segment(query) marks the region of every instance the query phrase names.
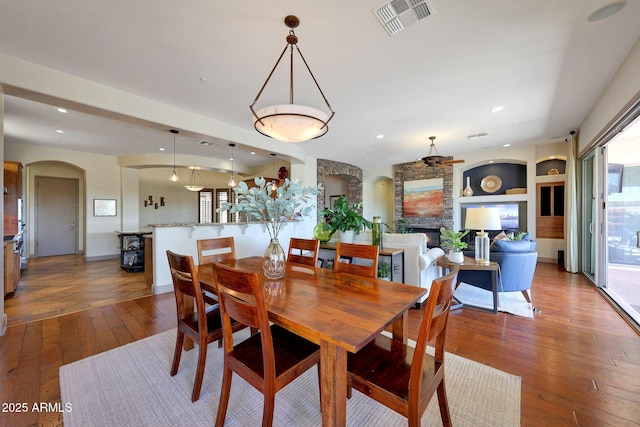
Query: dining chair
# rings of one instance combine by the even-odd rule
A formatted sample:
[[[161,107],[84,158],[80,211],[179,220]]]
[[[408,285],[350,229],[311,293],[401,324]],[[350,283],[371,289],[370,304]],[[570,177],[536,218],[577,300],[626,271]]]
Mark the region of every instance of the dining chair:
[[[197,244],[198,260],[199,265],[208,264],[215,262],[220,262],[235,259],[236,255],[235,250],[235,243],[233,237],[222,237],[218,238],[200,239],[196,241]]]
[[[291,262],[315,267],[318,259],[320,241],[315,239],[308,239],[294,238],[290,238],[287,262]]]
[[[235,259],[236,255],[235,250],[235,242],[233,237],[223,237],[219,238],[200,239],[196,241],[197,246],[198,260],[199,265],[208,264],[215,262],[221,262]],[[205,301],[209,304],[216,304],[218,301],[216,296],[205,292]]]
[[[458,267],[456,266],[450,273],[433,281],[421,321],[415,348],[400,341],[381,335],[355,354],[349,354],[347,363],[348,377],[348,397],[352,387],[406,417],[410,427],[420,426],[421,418],[436,390],[443,426],[451,426],[451,421],[444,381],[445,362],[444,351],[446,332],[449,314],[452,303],[453,291],[457,279]],[[435,342],[435,353],[433,357],[425,352],[428,342]]]
[[[197,269],[191,256],[179,254],[166,250],[173,284],[177,310],[177,336],[170,376],[174,376],[178,372],[185,336],[190,338],[199,346],[196,375],[191,398],[193,402],[198,401],[203,380],[208,344],[215,341],[219,341],[223,339],[222,322],[218,305],[205,307],[204,297],[200,285]],[[234,332],[245,327],[240,324],[235,321],[230,327]],[[186,298],[191,298],[195,307],[194,311],[190,310],[191,304]]]
[[[219,263],[214,263],[213,269],[218,291],[223,326],[224,344],[224,363],[222,387],[215,426],[224,426],[230,394],[232,375],[235,372],[264,395],[262,426],[271,426],[273,421],[275,394],[315,364],[318,368],[319,376],[319,346],[279,326],[270,324],[266,307],[262,281],[258,272],[235,269]],[[242,324],[260,331],[236,345],[233,337],[232,318]]]
[[[336,247],[336,251],[334,263],[334,270],[337,272],[346,272],[368,277],[376,278],[378,269],[378,259],[379,247],[375,245],[354,244],[338,242]],[[365,264],[356,263],[355,260],[366,260]]]

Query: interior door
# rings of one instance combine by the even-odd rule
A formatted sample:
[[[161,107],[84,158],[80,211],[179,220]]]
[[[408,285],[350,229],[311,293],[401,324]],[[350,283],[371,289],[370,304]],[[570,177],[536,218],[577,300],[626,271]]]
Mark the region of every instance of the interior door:
[[[37,257],[71,254],[75,254],[77,250],[77,240],[78,192],[79,184],[77,179],[49,177],[38,176],[36,180],[36,210],[35,253]]]

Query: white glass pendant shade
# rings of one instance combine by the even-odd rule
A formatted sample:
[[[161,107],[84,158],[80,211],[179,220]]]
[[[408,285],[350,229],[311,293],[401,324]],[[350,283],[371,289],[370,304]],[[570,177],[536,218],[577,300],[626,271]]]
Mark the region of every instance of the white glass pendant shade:
[[[196,169],[192,169],[192,170],[188,184],[184,186],[187,190],[195,192],[200,191],[204,188],[204,184],[202,178],[199,173]]]
[[[285,142],[301,142],[320,137],[328,131],[327,120],[329,119],[329,115],[322,111],[311,107],[294,104],[282,104],[265,107],[256,111],[257,117],[254,117],[254,126],[257,131],[266,136]]]
[[[230,187],[234,187],[236,186],[235,177],[232,175],[229,180],[227,184]]]

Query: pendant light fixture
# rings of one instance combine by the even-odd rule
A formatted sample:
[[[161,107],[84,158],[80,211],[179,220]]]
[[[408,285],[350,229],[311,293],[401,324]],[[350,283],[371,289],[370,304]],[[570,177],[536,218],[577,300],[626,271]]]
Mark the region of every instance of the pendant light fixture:
[[[231,157],[230,159],[232,163],[232,167],[231,176],[228,182],[228,186],[232,188],[236,186],[235,178],[234,173],[234,157],[233,152],[234,154],[234,148],[236,144],[232,143],[228,144],[231,148]]]
[[[273,179],[271,185],[271,189],[272,191],[276,191],[278,187],[275,177],[275,159],[276,155],[275,153],[271,153],[272,159],[272,175]]]
[[[187,190],[195,192],[200,191],[205,188],[204,187],[204,182],[197,169],[193,168],[190,176],[188,185],[183,186],[187,189]]]
[[[178,130],[172,129],[170,131],[173,135],[173,170],[171,175],[169,178],[172,182],[176,182],[180,180],[177,174],[176,167],[176,136],[179,132]]]
[[[320,137],[328,131],[328,124],[335,114],[301,52],[297,44],[298,39],[293,30],[301,23],[296,16],[290,15],[284,18],[285,25],[290,28],[289,34],[286,38],[287,43],[276,63],[250,107],[253,117],[255,130],[264,135],[285,142],[301,142]],[[314,82],[331,114],[331,115],[312,107],[294,104],[293,76],[294,46]],[[288,47],[290,51],[289,90],[289,104],[271,105],[255,111],[254,107],[287,50]]]

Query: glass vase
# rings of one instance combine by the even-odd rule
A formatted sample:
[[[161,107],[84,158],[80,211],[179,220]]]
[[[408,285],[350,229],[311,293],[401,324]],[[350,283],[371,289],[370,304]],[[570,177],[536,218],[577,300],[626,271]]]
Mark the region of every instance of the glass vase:
[[[267,279],[279,279],[285,276],[286,259],[285,254],[277,238],[271,239],[271,241],[264,254],[263,267],[264,274]]]
[[[381,235],[382,237],[381,222],[381,218],[378,216],[374,216],[373,219],[372,226],[371,230],[372,230],[371,234],[372,238],[372,245],[377,246],[381,249],[382,249],[382,242]]]

